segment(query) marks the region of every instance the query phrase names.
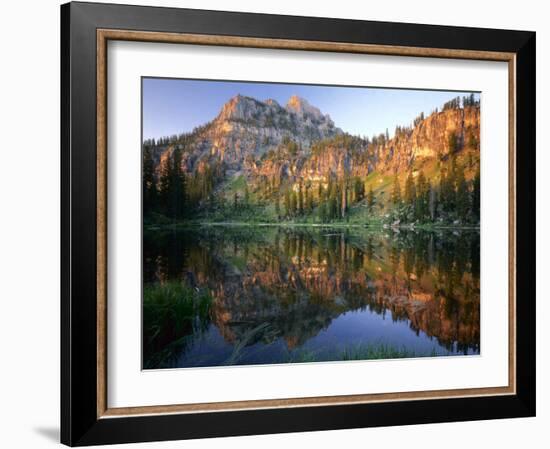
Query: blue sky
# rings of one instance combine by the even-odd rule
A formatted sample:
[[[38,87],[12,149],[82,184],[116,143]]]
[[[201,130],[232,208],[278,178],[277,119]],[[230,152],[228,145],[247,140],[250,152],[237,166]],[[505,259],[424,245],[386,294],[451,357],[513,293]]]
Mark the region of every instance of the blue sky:
[[[355,87],[342,87],[263,83],[192,80],[155,78],[143,78],[143,139],[154,138],[187,132],[215,118],[224,103],[237,94],[249,96],[259,100],[274,99],[284,106],[293,94],[304,98],[311,104],[317,107],[325,114],[329,114],[337,127],[352,134],[364,136],[370,136],[384,132],[388,128],[391,137],[396,125],[407,126],[423,111],[426,115],[453,97],[467,95],[471,92],[414,90]]]

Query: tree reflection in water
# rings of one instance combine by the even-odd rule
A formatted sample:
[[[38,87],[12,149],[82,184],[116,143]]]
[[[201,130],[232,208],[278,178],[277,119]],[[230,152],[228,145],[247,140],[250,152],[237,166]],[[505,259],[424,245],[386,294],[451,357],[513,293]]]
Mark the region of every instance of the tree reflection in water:
[[[377,358],[375,347],[384,348],[379,357],[403,356],[479,354],[480,329],[479,232],[462,230],[396,232],[389,230],[368,230],[356,228],[315,228],[213,226],[172,232],[145,232],[144,237],[144,281],[146,286],[158,287],[176,281],[212,297],[208,313],[209,326],[188,326],[175,333],[162,328],[171,323],[144,323],[144,367],[151,368],[330,360],[342,360],[360,345],[368,345],[368,358]],[[153,354],[170,348],[170,357],[160,359]],[[160,334],[172,336],[172,341],[159,341]],[[161,329],[156,336],[151,329]],[[388,346],[398,349],[387,352]],[[175,340],[186,344],[174,345]]]

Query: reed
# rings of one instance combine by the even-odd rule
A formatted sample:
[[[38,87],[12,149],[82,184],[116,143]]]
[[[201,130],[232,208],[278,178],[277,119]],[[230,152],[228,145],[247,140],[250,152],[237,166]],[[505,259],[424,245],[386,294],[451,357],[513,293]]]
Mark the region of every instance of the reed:
[[[380,360],[427,357],[434,357],[438,355],[434,347],[431,351],[417,351],[403,347],[398,347],[390,344],[382,343],[360,343],[351,345],[340,351],[336,351],[332,353],[319,354],[309,350],[298,350],[288,355],[287,363],[305,363],[331,361],[349,361],[372,360]]]
[[[193,337],[207,327],[210,321],[209,315],[212,298],[207,291],[194,288],[182,282],[173,281],[162,283],[157,283],[144,286],[143,293],[143,352],[144,368],[159,368],[164,367],[180,353]]]

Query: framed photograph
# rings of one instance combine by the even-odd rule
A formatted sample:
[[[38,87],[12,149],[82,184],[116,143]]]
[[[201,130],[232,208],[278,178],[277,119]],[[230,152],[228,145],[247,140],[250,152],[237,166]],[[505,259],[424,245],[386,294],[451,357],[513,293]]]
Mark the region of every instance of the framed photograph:
[[[535,416],[535,33],[531,32],[70,2],[61,7],[62,159],[61,440],[70,446]]]

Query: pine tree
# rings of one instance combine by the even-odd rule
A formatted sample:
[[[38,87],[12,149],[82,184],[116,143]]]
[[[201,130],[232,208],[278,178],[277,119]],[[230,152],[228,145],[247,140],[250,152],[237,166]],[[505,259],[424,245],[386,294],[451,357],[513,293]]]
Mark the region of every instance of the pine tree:
[[[405,185],[404,198],[406,204],[414,206],[414,205],[416,198],[416,191],[414,181],[414,179],[411,171],[409,171],[406,181]]]
[[[428,217],[429,194],[430,194],[428,185],[425,176],[421,170],[417,178],[416,191],[415,214],[416,219],[420,220],[424,220]]]
[[[480,172],[478,168],[475,176],[473,180],[472,203],[472,211],[475,218],[479,221],[480,217]]]
[[[170,187],[171,193],[171,215],[175,218],[181,218],[185,215],[186,209],[186,198],[185,177],[181,168],[182,160],[182,150],[178,148],[173,151],[171,170],[171,183]]]
[[[326,199],[322,198],[320,201],[319,207],[318,209],[320,221],[324,223],[327,222],[327,218],[328,212]]]
[[[394,206],[402,204],[401,203],[401,190],[399,180],[397,174],[394,179],[393,188],[391,196],[391,201]]]
[[[280,219],[281,214],[280,205],[280,197],[278,193],[277,193],[275,197],[275,211],[278,219]]]
[[[440,200],[442,209],[446,212],[451,212],[455,210],[456,204],[455,180],[456,174],[456,165],[453,161],[451,165],[451,169],[447,174],[447,170],[443,169],[441,172],[440,187],[439,189],[440,193]]]
[[[470,127],[467,132],[467,144],[470,148],[474,149],[478,149],[479,145],[479,141],[478,137],[472,128]],[[470,156],[471,158],[471,153]]]
[[[296,216],[298,207],[298,201],[296,192],[292,191],[290,194],[290,215],[292,216]]]
[[[169,217],[174,219],[183,217],[186,211],[186,181],[185,176],[181,169],[181,149],[175,149],[171,155],[162,162],[159,183],[159,196],[162,213]]]
[[[437,193],[434,187],[428,182],[429,199],[429,203],[428,207],[429,209],[429,213],[431,221],[434,221],[436,217],[437,207]]]
[[[440,174],[438,193],[439,193],[438,199],[442,209],[445,209],[446,197],[446,191],[447,179],[446,169],[442,167]]]
[[[353,183],[354,189],[354,200],[355,202],[359,202],[363,200],[364,196],[364,191],[365,187],[362,181],[358,176],[354,180],[354,185]]]
[[[459,144],[457,135],[455,132],[451,132],[451,133],[448,138],[448,141],[449,151],[451,154],[455,153],[458,149],[458,144]]]
[[[261,189],[264,198],[268,198],[271,192],[270,185],[270,184],[266,176],[262,176],[261,181]]]
[[[170,167],[170,159],[166,159],[161,162],[160,168],[159,183],[159,196],[160,210],[163,214],[168,215],[170,214],[170,190],[171,186]]]
[[[335,184],[332,184],[332,187],[330,191],[328,203],[328,214],[327,214],[329,219],[334,219],[338,217],[338,209],[339,211],[338,203],[338,199],[337,201],[338,195],[337,188]]]
[[[248,187],[245,183],[244,198],[244,205],[247,206],[249,205],[249,198],[250,200]]]
[[[310,214],[313,210],[313,199],[312,197],[310,185],[306,185],[305,198],[305,209],[306,213]]]
[[[340,190],[341,194],[340,210],[340,214],[341,218],[345,218],[348,208],[348,185],[347,178],[342,179],[342,185]]]
[[[288,188],[285,192],[284,203],[285,212],[285,216],[288,217],[291,215],[291,208],[290,191]]]
[[[372,191],[372,186],[370,186],[367,198],[367,201],[369,212],[372,212],[374,205],[374,200],[375,202],[374,196],[373,189]]]
[[[145,146],[143,154],[142,182],[143,192],[142,190],[143,202],[143,211],[144,215],[148,215],[153,211],[158,208],[157,201],[157,190],[155,176],[154,163],[150,146]]]
[[[456,211],[461,220],[466,220],[470,209],[470,201],[468,188],[467,183],[465,179],[463,167],[459,166],[457,169],[456,182]]]
[[[304,211],[304,199],[302,187],[302,183],[300,181],[298,189],[297,208],[297,212],[299,215],[303,215]]]

